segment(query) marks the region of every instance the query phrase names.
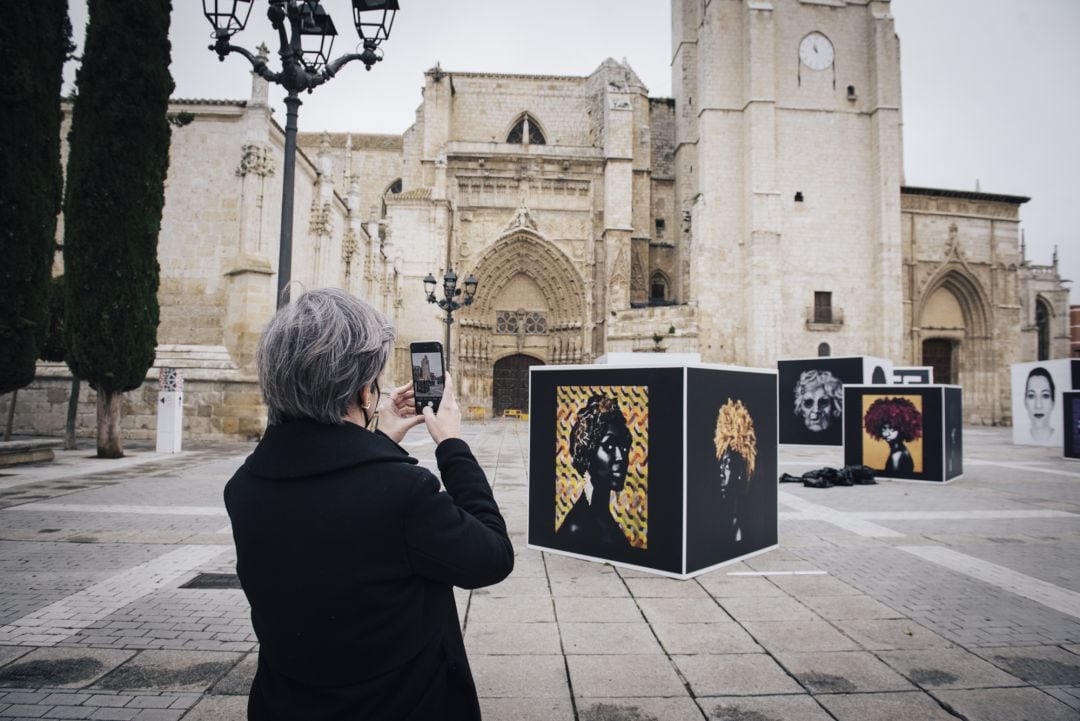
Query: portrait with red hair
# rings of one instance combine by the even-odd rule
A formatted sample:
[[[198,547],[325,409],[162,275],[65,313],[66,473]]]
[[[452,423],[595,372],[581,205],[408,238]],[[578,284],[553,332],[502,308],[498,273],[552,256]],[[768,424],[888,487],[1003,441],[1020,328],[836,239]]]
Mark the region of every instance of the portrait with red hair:
[[[920,411],[910,399],[903,397],[879,397],[871,403],[864,415],[863,422],[866,433],[872,437],[889,444],[889,450],[882,468],[877,469],[887,472],[906,475],[915,473],[915,462],[906,444],[917,440],[923,436],[923,417]]]

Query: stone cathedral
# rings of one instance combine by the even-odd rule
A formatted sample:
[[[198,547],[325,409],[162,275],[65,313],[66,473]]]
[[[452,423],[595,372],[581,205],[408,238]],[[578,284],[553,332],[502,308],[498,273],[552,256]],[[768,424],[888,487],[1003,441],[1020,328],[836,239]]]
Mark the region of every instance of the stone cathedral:
[[[627,61],[604,60],[587,76],[562,76],[459,72],[437,66],[426,72],[414,124],[399,135],[301,133],[297,173],[293,276],[307,288],[341,286],[382,308],[399,330],[385,386],[407,380],[409,342],[444,338],[443,313],[424,300],[422,278],[450,269],[480,279],[475,304],[455,314],[450,358],[464,409],[475,418],[527,407],[527,368],[534,364],[589,363],[608,352],[698,351],[703,361],[772,368],[778,358],[862,354],[890,357],[899,365],[933,365],[937,381],[962,384],[969,423],[1009,424],[1009,363],[1068,355],[1068,293],[1055,267],[1026,260],[1019,223],[1025,196],[908,186],[904,173],[899,43],[887,0],[672,0],[672,98],[653,98]],[[195,122],[174,132],[159,256],[162,272],[158,365],[185,369],[187,436],[257,436],[266,422],[251,364],[255,342],[274,309],[283,132],[270,113],[265,82],[255,77],[250,98],[236,101],[174,100],[172,110],[194,113]],[[19,427],[48,433],[63,427],[67,369],[45,363],[16,419]],[[125,422],[130,437],[153,434],[156,367],[142,392],[128,394]],[[85,429],[93,429],[93,406],[86,402]]]

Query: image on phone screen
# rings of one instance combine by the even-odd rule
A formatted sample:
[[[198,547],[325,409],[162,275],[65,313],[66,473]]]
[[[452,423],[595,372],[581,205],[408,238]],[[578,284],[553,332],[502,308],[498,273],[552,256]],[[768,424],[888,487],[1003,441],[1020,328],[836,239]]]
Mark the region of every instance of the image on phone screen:
[[[421,413],[424,406],[430,405],[434,411],[438,411],[439,406],[445,387],[445,380],[441,347],[437,346],[429,350],[413,347],[411,351],[412,372],[416,409],[417,413]]]

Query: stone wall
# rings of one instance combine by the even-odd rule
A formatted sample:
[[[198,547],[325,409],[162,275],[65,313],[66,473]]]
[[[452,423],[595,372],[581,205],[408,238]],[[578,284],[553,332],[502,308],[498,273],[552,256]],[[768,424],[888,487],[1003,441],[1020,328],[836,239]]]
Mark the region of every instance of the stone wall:
[[[227,437],[249,439],[260,438],[266,426],[266,411],[255,379],[240,373],[206,368],[185,370],[183,398],[183,441],[213,440]],[[39,363],[35,380],[27,387],[19,390],[15,407],[14,434],[60,437],[64,436],[72,377],[65,364]],[[159,368],[155,366],[148,371],[146,380],[140,388],[123,394],[121,428],[123,439],[156,441]],[[76,436],[83,438],[96,438],[96,393],[83,381],[76,419]],[[0,397],[0,411],[6,419],[11,401],[11,394]]]

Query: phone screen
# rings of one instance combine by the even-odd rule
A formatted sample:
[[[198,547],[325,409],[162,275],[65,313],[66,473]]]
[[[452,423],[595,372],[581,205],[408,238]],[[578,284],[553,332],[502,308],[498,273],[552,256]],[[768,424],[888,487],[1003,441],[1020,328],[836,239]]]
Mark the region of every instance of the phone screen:
[[[421,413],[424,406],[430,405],[434,411],[438,411],[439,406],[445,387],[445,380],[441,344],[435,343],[424,343],[411,345],[411,358],[413,385],[415,398],[416,412]]]

